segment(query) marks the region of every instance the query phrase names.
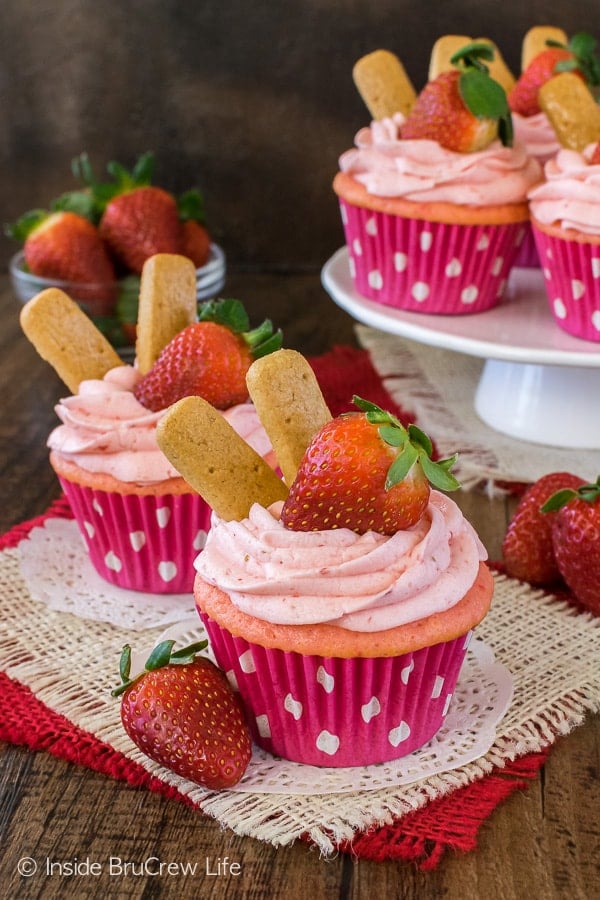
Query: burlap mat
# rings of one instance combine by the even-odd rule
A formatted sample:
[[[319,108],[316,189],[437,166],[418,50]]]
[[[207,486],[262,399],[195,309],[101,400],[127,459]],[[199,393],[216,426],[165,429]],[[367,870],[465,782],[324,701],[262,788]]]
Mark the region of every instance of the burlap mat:
[[[484,360],[452,351],[426,345],[358,324],[356,331],[359,341],[368,351],[386,389],[398,404],[413,411],[416,423],[434,439],[438,450],[443,457],[459,451],[459,461],[454,471],[465,489],[485,484],[491,492],[501,482],[533,482],[542,475],[554,471],[570,471],[594,482],[600,471],[600,450],[561,449],[514,439],[491,428],[480,419],[474,409],[474,399]]]
[[[80,619],[68,613],[60,613],[32,600],[20,573],[18,547],[6,549],[0,556],[0,592],[4,599],[0,635],[0,667],[8,677],[28,687],[42,703],[165,782],[232,831],[284,846],[306,834],[326,854],[334,852],[340,841],[350,841],[355,834],[415,810],[491,772],[495,768],[528,753],[540,751],[582,722],[586,713],[600,710],[600,674],[597,663],[600,640],[600,619],[574,612],[573,608],[498,574],[493,609],[476,633],[493,648],[497,659],[509,668],[514,678],[514,699],[505,718],[498,727],[496,741],[485,756],[464,767],[403,787],[338,795],[279,795],[230,791],[209,792],[170,773],[147,758],[131,743],[120,724],[119,705],[110,694],[122,645],[130,640],[135,645],[136,634],[101,622]]]

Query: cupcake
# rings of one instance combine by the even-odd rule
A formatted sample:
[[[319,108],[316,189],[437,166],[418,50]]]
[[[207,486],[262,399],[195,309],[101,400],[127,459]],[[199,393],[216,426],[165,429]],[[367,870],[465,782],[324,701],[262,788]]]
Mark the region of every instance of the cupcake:
[[[600,157],[597,151],[597,144],[591,144],[581,152],[563,148],[545,167],[545,182],[530,192],[531,221],[543,273],[551,313],[557,325],[564,331],[576,337],[592,341],[600,341]]]
[[[520,143],[512,143],[510,117],[504,89],[489,76],[481,58],[489,58],[493,51],[484,43],[471,44],[453,56],[454,70],[442,72],[422,89],[408,115],[398,113],[376,121],[356,134],[355,147],[343,154],[332,186],[339,200],[354,283],[359,293],[371,300],[393,308],[437,314],[459,314],[481,312],[499,303],[528,220],[527,190],[541,179],[541,168]],[[475,77],[482,101],[463,101],[463,85]]]
[[[220,413],[261,456],[273,459],[269,441],[248,398],[243,372],[254,358],[248,342],[221,323],[196,321],[195,274],[193,264],[181,256],[160,255],[151,259],[143,271],[138,330],[138,360],[135,366],[125,364],[73,301],[56,288],[41,293],[24,306],[21,319],[25,332],[43,357],[51,362],[72,393],[57,404],[56,411],[61,423],[49,435],[50,461],[69,503],[97,572],[107,581],[119,587],[154,593],[192,593],[194,576],[193,560],[202,548],[210,523],[211,508],[171,465],[156,443],[156,427],[169,404],[187,393],[207,389],[215,403],[221,389]],[[235,391],[227,366],[238,369]],[[222,304],[210,304],[211,310],[222,313]],[[82,346],[86,352],[79,357],[75,351]],[[152,306],[151,328],[147,321]],[[166,305],[163,315],[156,312]]]
[[[515,137],[542,166],[556,155],[561,148],[556,132],[545,111],[539,105],[539,88],[565,66],[580,66],[588,72],[594,49],[586,35],[577,35],[570,42],[564,30],[550,26],[535,26],[526,33],[523,40],[521,62],[521,74],[508,94],[508,101],[511,111]],[[533,234],[530,226],[525,232],[525,236],[514,265],[525,267],[539,267],[540,263]]]
[[[203,553],[196,560],[195,600],[215,657],[239,691],[255,743],[273,754],[305,764],[340,767],[374,764],[399,758],[425,745],[440,730],[448,710],[473,629],[487,615],[494,586],[481,542],[452,499],[429,482],[453,489],[457,486],[450,472],[453,460],[432,463],[427,436],[369,403],[355,398],[359,411],[323,422],[323,402],[316,385],[306,377],[299,382],[288,374],[289,364],[298,365],[291,351],[280,351],[252,365],[249,374],[249,390],[274,447],[293,445],[298,470],[283,498],[250,490],[247,513],[231,516],[229,496],[236,493],[237,482],[221,483],[221,497],[212,497],[213,521]],[[186,398],[170,410],[159,428],[159,442],[169,456],[191,418],[202,429],[198,398]],[[200,459],[191,440],[188,454],[175,455],[189,480],[202,492],[208,479],[209,461]],[[288,421],[272,413],[274,381],[287,384],[285,404],[294,414]],[[289,434],[290,422],[305,417],[308,447]],[[272,379],[278,366],[282,377]]]

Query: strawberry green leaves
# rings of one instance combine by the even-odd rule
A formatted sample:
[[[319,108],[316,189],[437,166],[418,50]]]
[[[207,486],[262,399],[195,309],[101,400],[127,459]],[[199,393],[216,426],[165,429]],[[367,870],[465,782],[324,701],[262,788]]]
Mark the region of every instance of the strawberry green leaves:
[[[498,134],[504,146],[513,146],[513,125],[506,93],[502,86],[489,76],[489,69],[483,61],[492,62],[495,54],[492,46],[484,42],[472,42],[461,49],[451,57],[451,63],[462,71],[459,80],[459,90],[462,100],[469,111],[479,119],[490,119],[498,121]]]
[[[435,487],[443,491],[455,491],[461,486],[450,470],[457,460],[456,454],[449,458],[439,461],[432,461],[433,444],[427,434],[412,423],[406,429],[397,418],[373,403],[355,395],[352,402],[365,413],[367,419],[371,424],[379,426],[379,434],[383,441],[393,447],[400,448],[398,454],[388,471],[385,485],[386,491],[400,483],[406,478],[415,463],[419,463],[428,481]]]
[[[120,696],[133,684],[150,671],[155,671],[168,665],[175,664],[183,665],[191,663],[195,660],[196,654],[204,650],[208,645],[208,641],[204,640],[173,651],[175,640],[163,640],[153,649],[145,663],[144,669],[133,678],[131,678],[131,647],[127,643],[122,650],[119,666],[119,672],[122,683],[111,692],[112,696]]]

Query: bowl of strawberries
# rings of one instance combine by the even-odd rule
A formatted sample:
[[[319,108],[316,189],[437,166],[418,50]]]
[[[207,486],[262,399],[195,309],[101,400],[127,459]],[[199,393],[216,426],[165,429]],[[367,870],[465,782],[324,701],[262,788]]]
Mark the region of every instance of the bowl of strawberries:
[[[194,188],[179,196],[152,184],[153,154],[141,155],[131,172],[115,161],[108,164],[109,181],[95,179],[87,154],[82,154],[73,161],[73,173],[83,181],[83,187],[57,197],[47,209],[31,209],[5,230],[9,236],[23,244],[10,260],[9,269],[15,295],[23,304],[45,288],[58,287],[75,299],[116,347],[127,346],[134,340],[141,270],[146,259],[158,253],[176,253],[190,257],[196,266],[198,302],[213,299],[221,290],[225,282],[226,262],[223,249],[212,240],[206,224],[201,193]]]

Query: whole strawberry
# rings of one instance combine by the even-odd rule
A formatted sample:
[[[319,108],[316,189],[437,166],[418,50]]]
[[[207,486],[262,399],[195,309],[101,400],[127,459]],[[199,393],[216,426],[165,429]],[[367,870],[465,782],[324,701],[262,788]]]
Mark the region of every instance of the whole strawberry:
[[[112,692],[114,696],[121,696],[121,719],[128,736],[147,756],[185,778],[213,790],[233,787],[242,777],[250,761],[252,749],[250,735],[239,700],[222,672],[207,657],[196,657],[196,652],[206,647],[206,641],[173,652],[174,642],[170,640],[158,644],[147,661],[143,674],[130,680],[131,649],[127,644],[123,649],[120,668],[122,684]]]
[[[552,544],[557,564],[563,579],[579,602],[596,615],[600,615],[600,476],[595,483],[585,483],[574,489],[561,490],[552,496],[543,507],[552,517]]]
[[[576,489],[585,481],[576,475],[566,472],[553,472],[543,476],[527,489],[517,507],[508,526],[502,545],[502,552],[507,573],[511,576],[538,586],[549,586],[560,580],[560,573],[554,554],[551,531],[554,515],[542,512],[542,507],[549,498],[561,489]]]
[[[534,115],[541,111],[538,99],[539,89],[556,74],[566,71],[572,71],[579,75],[591,86],[600,85],[600,60],[595,52],[596,40],[586,33],[579,33],[572,38],[566,46],[554,41],[548,41],[548,47],[533,58],[514,85],[508,95],[509,109],[526,117]]]
[[[489,74],[488,68],[482,60],[492,61],[494,54],[493,48],[487,43],[475,42],[465,46],[452,57],[451,62],[456,68],[441,74],[427,84],[419,94],[401,130],[401,139],[427,139],[439,142],[443,147],[456,152],[467,153],[483,149],[498,137],[507,145],[512,144],[512,124],[505,91]]]
[[[253,360],[281,347],[281,331],[274,332],[271,322],[267,320],[255,329],[249,330],[248,317],[242,304],[236,300],[217,300],[203,304],[200,309],[199,321],[186,327],[164,348],[153,367],[136,386],[134,393],[139,402],[148,409],[158,411],[187,396],[200,396],[217,409],[225,409],[248,400],[246,374]]]
[[[428,437],[413,424],[405,428],[396,417],[374,404],[355,396],[352,401],[361,411],[343,414],[328,422],[314,437],[303,458],[282,510],[281,520],[287,528],[298,531],[311,531],[347,528],[360,534],[371,531],[389,535],[410,527],[420,519],[428,502],[431,484],[442,490],[455,490],[460,486],[450,471],[456,457],[437,462],[431,461],[432,445]]]
[[[140,274],[145,260],[156,253],[178,253],[180,248],[180,226],[177,202],[173,194],[152,184],[154,157],[152,153],[142,154],[131,171],[114,161],[106,165],[112,181],[103,183],[96,180],[86,153],[73,160],[73,170],[85,183],[92,196],[100,234],[121,266],[127,271]]]
[[[12,237],[23,242],[24,259],[30,271],[35,275],[45,278],[79,283],[103,285],[111,284],[115,277],[114,267],[102,239],[94,225],[84,216],[71,211],[48,211],[39,209],[28,212],[13,225],[7,228],[7,233]]]

